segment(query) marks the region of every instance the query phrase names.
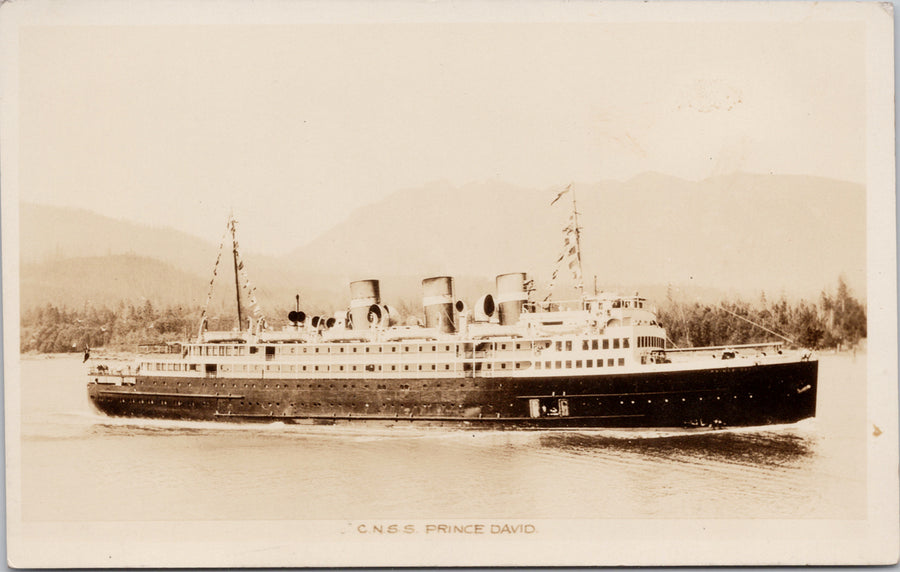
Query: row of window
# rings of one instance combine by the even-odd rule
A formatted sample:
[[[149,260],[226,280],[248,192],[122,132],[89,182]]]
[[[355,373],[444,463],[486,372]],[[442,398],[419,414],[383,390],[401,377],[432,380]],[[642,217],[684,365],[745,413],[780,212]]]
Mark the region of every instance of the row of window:
[[[603,339],[582,340],[581,349],[588,350],[609,349],[625,349],[630,348],[630,338],[607,338]],[[565,341],[556,341],[555,347],[556,351],[573,351],[573,340],[567,340]]]
[[[109,396],[100,396],[99,400],[103,402],[113,402],[117,401],[120,403],[143,404],[148,404],[173,405],[180,406],[184,405],[192,408],[196,406],[194,400],[189,400],[185,403],[180,400],[174,400],[170,401],[165,399],[158,400],[154,399],[141,399],[132,397],[122,398],[117,398]]]
[[[573,368],[573,360],[543,361],[543,369],[554,369]],[[574,368],[580,368],[585,367],[593,369],[595,362],[592,358],[587,360],[574,360]],[[608,358],[606,362],[607,367],[625,366],[625,358]],[[604,367],[604,359],[596,359],[596,368]],[[542,369],[542,362],[539,361],[535,363],[535,369]]]
[[[665,339],[660,337],[652,336],[637,336],[638,347],[652,347],[665,348]]]
[[[302,407],[300,408],[311,407],[327,407],[331,408],[338,407],[351,407],[359,404],[342,404],[315,402],[306,403],[303,402],[299,403],[290,403],[290,408]],[[459,404],[448,402],[433,404],[415,404],[414,406],[422,409],[439,408],[447,409],[455,407],[462,408],[464,404]],[[264,402],[240,401],[239,405],[253,407],[253,406],[270,408],[282,406],[280,402]],[[383,404],[381,408],[390,407],[390,404]],[[398,405],[401,407],[411,407],[411,405]],[[365,407],[369,408],[369,404],[365,404]]]
[[[622,308],[620,307],[629,308],[633,307],[636,308],[643,308],[645,302],[641,299],[634,300],[614,300],[612,304],[612,308]]]
[[[219,371],[226,372],[259,372],[263,371],[279,373],[316,372],[324,372],[365,371],[370,372],[379,371],[451,371],[451,363],[437,364],[406,364],[379,365],[372,364],[360,365],[293,365],[266,364],[239,365],[219,364]]]
[[[443,352],[460,351],[457,345],[441,344],[409,345],[390,344],[386,345],[347,345],[343,344],[335,345],[312,346],[295,344],[287,344],[275,346],[266,346],[266,354],[271,355],[277,354],[338,353],[396,353],[400,351],[404,353]],[[259,346],[235,346],[215,344],[214,345],[192,346],[189,351],[189,355],[210,356],[240,356],[259,353]],[[514,349],[522,349],[524,344],[516,343]],[[502,343],[500,349],[507,349],[507,343]],[[473,344],[466,344],[471,347],[467,348],[471,352]],[[510,350],[514,344],[509,343]]]
[[[148,371],[198,371],[198,364],[186,364],[170,362],[159,362],[155,363],[147,362],[141,363],[141,369]]]
[[[452,344],[434,344],[412,345],[389,344],[385,345],[322,345],[310,346],[298,344],[288,344],[276,346],[265,346],[267,355],[284,354],[311,354],[368,353],[398,353],[447,352],[525,349],[530,349],[531,343],[511,342],[494,343],[484,342],[478,344],[468,343],[460,345]],[[192,346],[189,351],[190,355],[211,356],[244,356],[249,349],[249,354],[257,354],[260,346],[237,346],[214,344],[215,345]],[[612,338],[610,339],[600,339],[582,340],[581,350],[598,349],[616,349],[630,347],[629,338]],[[557,351],[573,351],[573,340],[555,341]],[[538,342],[537,347],[541,347],[544,343]]]
[[[256,372],[285,373],[312,372],[362,372],[435,371],[456,371],[460,368],[451,368],[452,364],[447,363],[439,364],[401,364],[379,365],[374,364],[358,365],[343,365],[243,364],[239,365],[225,364],[218,364],[218,371],[225,372],[248,373]],[[198,371],[198,364],[164,363],[155,363],[145,362],[142,367],[147,371],[165,371],[176,372]],[[530,362],[504,362],[495,364],[489,363],[485,364],[475,363],[475,370],[493,370],[522,369],[528,366]],[[463,371],[471,371],[473,363],[465,362],[463,366]],[[215,372],[216,364],[208,364]]]
[[[240,384],[231,382],[230,387],[236,390],[241,384],[244,389],[254,389],[258,388],[267,389],[271,387],[278,389],[303,389],[304,385],[308,389],[335,389],[335,383],[325,385],[321,383],[298,384],[278,383],[274,384],[264,383],[246,383]],[[172,381],[172,387],[193,387],[194,383],[190,381]],[[434,384],[434,388],[440,389],[444,387],[451,389],[455,387],[456,383],[451,381],[443,385],[441,381]],[[221,382],[215,382],[209,385],[215,389],[225,389],[229,387],[229,383]],[[356,384],[343,384],[341,389],[357,389]],[[377,384],[375,389],[384,390],[389,389],[388,384]],[[411,389],[410,384],[399,384],[397,389]],[[160,385],[169,386],[166,380],[156,383],[148,384],[154,386]],[[360,384],[359,389],[370,389],[370,384]],[[467,384],[473,387],[479,387],[479,382],[472,381]],[[206,388],[207,384],[203,382],[197,382],[198,388]],[[428,383],[421,383],[419,389],[428,389]],[[459,383],[459,388],[466,388],[467,382],[463,381]],[[502,382],[498,387],[502,388]]]

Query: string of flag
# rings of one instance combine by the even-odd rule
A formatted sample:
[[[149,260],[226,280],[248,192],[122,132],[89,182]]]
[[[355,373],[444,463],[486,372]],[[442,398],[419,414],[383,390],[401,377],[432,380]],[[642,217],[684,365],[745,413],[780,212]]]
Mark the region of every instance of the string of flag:
[[[233,237],[233,253],[237,262],[237,271],[240,279],[241,289],[249,302],[249,308],[254,318],[258,321],[263,320],[264,316],[256,296],[256,289],[250,282],[249,277],[244,267],[244,263],[240,256],[239,245],[238,241]],[[206,300],[201,313],[201,325],[207,315],[214,291],[214,284],[218,274],[218,270],[224,250],[225,244],[229,234],[234,237],[236,232],[237,222],[234,217],[230,216],[219,245],[216,259],[209,284]]]
[[[201,315],[201,325],[206,317],[213,293],[214,284],[224,248],[225,241],[231,229],[231,217],[229,219],[219,245],[216,259],[209,284],[207,297]]]
[[[235,239],[233,243],[234,252],[237,262],[237,268],[241,281],[241,287],[247,298],[250,310],[255,319],[258,321],[262,320],[264,317],[256,296],[256,289],[250,282],[249,276],[244,268],[244,263],[240,255],[239,242]],[[232,218],[232,232],[236,232],[237,221]]]
[[[577,213],[573,194],[573,210],[563,230],[564,239],[562,252],[557,259],[555,265],[548,288],[551,292],[546,296],[545,301],[549,300],[556,282],[562,273],[571,272],[572,278],[580,284],[582,280],[582,276],[579,245],[579,230],[577,219]],[[572,185],[570,183],[565,189],[558,193],[550,204],[552,206],[571,190]]]

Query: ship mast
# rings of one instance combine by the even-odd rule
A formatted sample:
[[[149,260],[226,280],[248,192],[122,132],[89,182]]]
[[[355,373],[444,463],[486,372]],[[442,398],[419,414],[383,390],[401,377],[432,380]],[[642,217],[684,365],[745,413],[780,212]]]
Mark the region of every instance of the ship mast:
[[[232,246],[234,267],[235,289],[238,319],[238,330],[241,330],[243,322],[240,295],[238,248],[236,237],[236,223],[234,217],[230,216],[229,224],[232,240]]]
[[[576,285],[582,297],[584,292],[582,261],[580,242],[580,233],[581,229],[578,223],[578,214],[576,202],[575,191],[573,187],[571,190],[574,230],[576,251],[575,253],[578,266],[578,282]]]
[[[567,193],[571,193],[572,205],[572,213],[569,218],[569,222],[564,229],[564,242],[563,251],[557,260],[557,265],[552,275],[548,288],[548,293],[545,302],[550,300],[555,283],[561,272],[571,271],[581,298],[584,299],[584,292],[583,273],[580,242],[580,233],[581,229],[578,222],[578,215],[577,204],[573,185],[571,182],[564,190],[560,191],[550,204],[552,206]]]

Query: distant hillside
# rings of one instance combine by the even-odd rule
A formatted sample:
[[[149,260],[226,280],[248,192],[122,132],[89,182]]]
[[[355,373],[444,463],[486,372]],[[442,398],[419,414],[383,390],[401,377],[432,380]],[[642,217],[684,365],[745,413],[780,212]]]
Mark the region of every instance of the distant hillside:
[[[166,263],[145,257],[130,255],[111,255],[96,257],[71,258],[36,264],[25,264],[20,267],[20,300],[23,308],[50,303],[60,306],[78,307],[86,303],[104,306],[108,301],[149,299],[156,305],[183,304],[187,305],[200,304],[205,300],[207,283],[198,276],[181,271]]]
[[[205,300],[208,284],[216,257],[217,244],[170,228],[152,227],[129,221],[113,219],[80,209],[23,203],[20,207],[21,304],[23,308],[47,303],[84,304],[87,299],[114,305],[120,300],[150,298],[155,303],[201,304]],[[264,304],[286,303],[292,299],[302,270],[280,259],[244,252],[243,256],[253,284],[258,288],[260,302]],[[233,273],[221,273],[214,294],[223,297],[233,297]],[[222,269],[231,269],[230,257],[225,257]]]
[[[215,256],[216,244],[170,228],[151,227],[130,221],[113,219],[85,210],[24,203],[20,207],[20,259],[22,264],[31,264],[71,258],[99,257],[111,255],[126,254],[141,257],[158,258],[185,272],[201,272],[211,269]]]
[[[172,305],[201,306],[206,302],[210,277],[182,271],[169,264],[153,258],[131,255],[111,255],[95,257],[69,258],[37,264],[27,264],[20,267],[20,302],[23,309],[49,304],[77,309],[85,304],[112,307],[121,301],[132,302],[149,300],[157,307]],[[276,308],[292,306],[297,287],[293,281],[260,280],[253,271],[252,282],[258,289],[258,300],[264,312],[271,317]],[[230,265],[216,277],[210,308],[222,309],[229,314],[235,312],[234,283]],[[315,302],[317,307],[329,303],[329,291],[303,290],[304,301]],[[247,304],[245,296],[241,303]]]
[[[649,173],[626,182],[575,183],[581,222],[586,288],[592,289],[594,274],[601,290],[638,291],[657,301],[670,291],[682,301],[740,295],[754,299],[763,289],[771,299],[782,294],[815,298],[843,273],[856,296],[865,298],[865,188],[840,181],[801,176],[732,175],[694,182]],[[344,308],[349,296],[348,281],[364,278],[380,278],[386,303],[420,301],[422,278],[435,275],[454,275],[459,296],[471,303],[481,293],[492,290],[495,274],[521,270],[534,276],[541,297],[563,243],[561,230],[571,210],[567,196],[550,208],[555,189],[525,189],[496,181],[455,187],[440,183],[398,192],[374,204],[353,210],[347,219],[312,242],[281,258],[245,254],[246,267],[264,309],[271,316],[293,306],[295,293],[301,293],[303,307],[316,312]],[[81,210],[25,204],[21,206],[21,300],[23,308],[50,302],[77,306],[89,300],[108,304],[145,297],[157,304],[202,304],[215,257],[215,244],[181,232],[112,219]],[[225,307],[231,307],[233,280],[227,263],[215,289]],[[251,244],[254,237],[242,236],[242,244]]]
[[[649,173],[626,182],[576,183],[586,282],[596,273],[600,287],[666,283],[756,295],[761,290],[813,297],[843,273],[860,296],[865,294],[865,189],[856,184],[805,176],[731,175],[694,182]],[[314,241],[291,254],[297,265],[347,277],[388,276],[417,272],[422,276],[437,274],[491,276],[508,271],[525,271],[536,275],[539,287],[546,283],[562,246],[562,230],[571,205],[563,199],[551,209],[552,190],[522,189],[494,181],[455,188],[440,184],[399,192],[376,204],[354,211],[348,219]]]

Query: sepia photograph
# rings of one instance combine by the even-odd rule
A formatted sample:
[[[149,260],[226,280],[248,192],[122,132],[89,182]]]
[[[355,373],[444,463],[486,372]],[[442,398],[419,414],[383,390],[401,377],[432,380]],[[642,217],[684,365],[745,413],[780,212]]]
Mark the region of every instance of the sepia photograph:
[[[61,5],[40,1],[0,6],[0,171],[7,562],[29,568],[725,565],[886,565],[898,561],[897,302],[894,143],[893,6],[881,3],[657,2],[255,2],[115,3],[88,0]]]

